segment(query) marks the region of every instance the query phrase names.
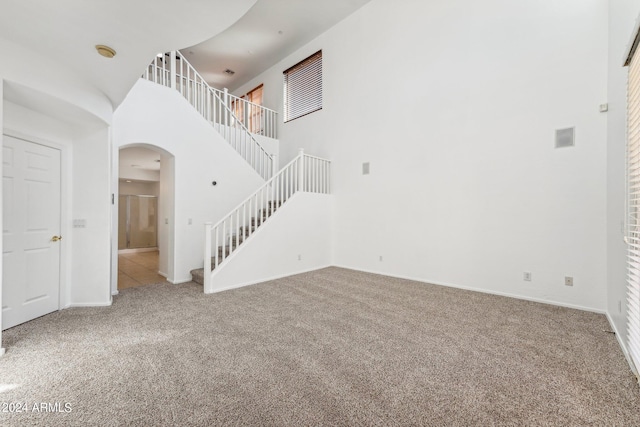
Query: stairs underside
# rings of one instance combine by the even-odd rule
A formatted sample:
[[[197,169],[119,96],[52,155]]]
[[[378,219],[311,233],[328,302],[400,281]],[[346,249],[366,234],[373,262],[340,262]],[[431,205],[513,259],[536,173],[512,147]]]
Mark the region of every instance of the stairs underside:
[[[232,253],[231,248],[233,246],[233,252],[235,252],[245,240],[249,238],[272,214],[276,212],[283,202],[279,201],[277,202],[269,201],[266,208],[261,209],[257,217],[252,217],[250,221],[251,226],[242,226],[238,228],[238,232],[231,237],[226,245],[218,247],[218,262],[219,264]],[[200,269],[195,269],[190,272],[193,281],[201,285],[204,285],[204,268],[198,268]],[[211,260],[212,272],[215,268],[215,256],[211,256]]]

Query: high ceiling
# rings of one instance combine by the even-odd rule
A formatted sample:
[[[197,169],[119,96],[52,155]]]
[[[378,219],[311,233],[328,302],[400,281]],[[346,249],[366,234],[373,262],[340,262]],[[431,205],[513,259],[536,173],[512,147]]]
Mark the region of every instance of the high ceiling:
[[[198,43],[220,32],[236,21],[254,4],[256,0],[59,0],[52,1],[34,0],[0,0],[0,38],[10,41],[42,57],[54,60],[69,72],[105,93],[115,107],[121,102],[148,64],[158,52],[178,49]],[[94,47],[98,44],[109,45],[117,51],[115,58],[107,59],[99,56]]]
[[[327,30],[370,1],[368,0],[258,0],[254,6],[238,21],[227,29],[210,39],[194,46],[180,50],[211,86],[219,88],[226,87],[233,90],[272,66],[282,59]],[[233,76],[224,73],[227,68],[236,72]]]

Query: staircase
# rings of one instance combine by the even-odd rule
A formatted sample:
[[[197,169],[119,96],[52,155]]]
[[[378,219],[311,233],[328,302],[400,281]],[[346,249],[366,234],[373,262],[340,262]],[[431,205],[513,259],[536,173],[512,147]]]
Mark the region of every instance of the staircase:
[[[257,217],[252,217],[249,225],[239,227],[236,233],[231,236],[228,243],[224,246],[218,246],[217,251],[217,260],[215,255],[211,257],[211,272],[232,253],[232,248],[238,249],[239,245],[243,243],[250,236],[282,205],[282,201],[273,202],[269,201],[266,208],[260,209]],[[190,272],[193,281],[204,286],[204,268],[199,269],[195,269]]]
[[[216,273],[229,260],[264,226],[268,224],[271,217],[297,193],[304,192],[326,194],[330,194],[330,161],[318,157],[306,155],[301,149],[299,155],[284,167],[261,187],[225,217],[214,225],[210,223],[205,224],[205,248],[204,255],[205,267],[191,271],[193,281],[203,285],[205,293],[213,293],[213,280]]]
[[[221,91],[210,86],[206,82],[189,62],[177,50],[167,53],[158,55],[147,68],[141,77],[147,80],[177,90],[227,141],[252,167],[263,179],[267,180],[272,177],[277,169],[276,156],[268,153],[252,134],[259,134],[276,139],[277,112],[232,95],[225,89]]]
[[[211,87],[177,50],[156,56],[143,74],[142,78],[178,91],[225,139],[252,167],[266,182],[243,202],[226,216],[215,224],[205,223],[204,267],[190,271],[193,281],[203,285],[205,294],[214,292],[214,276],[265,226],[278,210],[298,193],[309,193],[330,194],[330,161],[305,154],[301,149],[298,156],[276,173],[277,167],[276,156],[268,153],[255,138],[254,133],[276,139],[277,112],[229,94],[226,89],[222,91]]]

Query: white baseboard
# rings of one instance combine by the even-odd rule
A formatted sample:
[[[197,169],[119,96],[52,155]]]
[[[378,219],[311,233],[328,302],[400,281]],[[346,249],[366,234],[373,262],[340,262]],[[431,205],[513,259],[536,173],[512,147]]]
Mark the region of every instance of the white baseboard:
[[[432,281],[428,279],[397,275],[387,273],[361,269],[345,266],[335,265],[335,267],[343,268],[357,271],[413,281],[459,289],[500,296],[512,298],[557,306],[584,311],[593,312],[599,314],[606,314],[606,310],[602,310],[588,307],[550,300],[503,292],[483,289],[436,281]]]
[[[5,348],[0,348],[0,357],[2,357],[5,353]]]
[[[289,273],[283,275],[271,276],[271,277],[253,281],[246,282],[228,287],[218,289],[214,289],[211,293],[217,293],[240,288],[242,287],[249,286],[266,282],[283,278],[314,271],[329,267],[332,265],[325,265],[312,268]]]
[[[150,248],[142,248],[122,249],[118,250],[118,254],[129,254],[133,253],[152,252],[160,250],[156,247],[152,247]]]
[[[193,281],[192,277],[188,277],[188,278],[179,279],[169,280],[167,277],[167,281],[172,284],[180,284],[189,282]]]
[[[107,307],[112,305],[112,301],[108,301],[110,302],[90,303],[72,303],[68,304],[65,308],[73,308],[94,307]]]
[[[112,291],[111,295],[114,296],[119,294],[119,292],[116,288],[116,290]]]
[[[615,325],[615,323],[608,313],[606,313],[606,316],[611,328],[614,332],[617,340],[625,357],[629,365],[631,370],[640,382],[640,376],[638,371],[636,367],[631,358],[625,343]]]

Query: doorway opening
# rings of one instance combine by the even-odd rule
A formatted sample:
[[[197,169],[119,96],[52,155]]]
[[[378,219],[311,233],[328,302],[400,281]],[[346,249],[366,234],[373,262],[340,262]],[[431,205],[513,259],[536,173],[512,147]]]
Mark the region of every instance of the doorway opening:
[[[171,280],[173,269],[173,240],[172,236],[173,224],[173,156],[164,150],[148,144],[135,144],[120,148],[118,159],[117,216],[117,290],[146,285],[165,283]]]

